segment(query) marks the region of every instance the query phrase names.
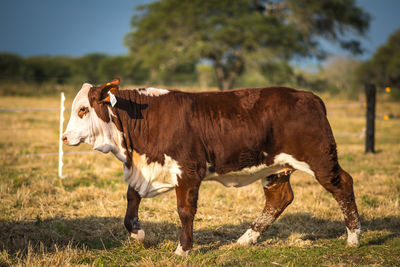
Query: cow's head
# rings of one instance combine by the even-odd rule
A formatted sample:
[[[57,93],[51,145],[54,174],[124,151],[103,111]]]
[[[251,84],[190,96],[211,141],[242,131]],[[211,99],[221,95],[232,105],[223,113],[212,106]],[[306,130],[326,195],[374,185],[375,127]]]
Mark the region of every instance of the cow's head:
[[[118,89],[120,80],[117,78],[110,82],[99,86],[93,86],[87,83],[84,84],[76,96],[72,104],[71,114],[70,119],[65,132],[62,137],[63,142],[68,145],[76,146],[83,142],[90,144],[95,149],[106,153],[113,150],[115,145],[114,139],[115,131],[115,125],[111,122],[110,105],[110,97],[109,92],[115,93]]]

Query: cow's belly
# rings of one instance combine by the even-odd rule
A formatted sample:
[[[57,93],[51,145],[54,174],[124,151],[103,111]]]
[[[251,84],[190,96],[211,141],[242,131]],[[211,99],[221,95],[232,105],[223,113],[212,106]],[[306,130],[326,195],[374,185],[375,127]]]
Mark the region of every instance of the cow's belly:
[[[248,185],[260,179],[265,178],[270,175],[279,173],[292,169],[285,165],[279,165],[281,164],[269,166],[265,164],[261,164],[261,165],[245,168],[241,170],[227,173],[223,174],[219,174],[214,172],[208,172],[203,180],[210,180],[219,182],[227,187],[240,187]]]
[[[124,167],[124,177],[127,183],[139,193],[141,197],[152,197],[171,190],[179,184],[177,180],[181,179],[182,171],[178,162],[164,154],[164,164],[162,165],[156,162],[148,163],[145,155],[140,155],[134,152],[132,159],[132,165],[130,168]],[[256,181],[267,177],[273,174],[296,170],[301,170],[315,177],[314,173],[310,168],[308,164],[297,160],[290,155],[282,153],[274,157],[274,163],[270,165],[263,164],[256,166],[240,169],[242,170],[221,174],[211,172],[207,172],[204,181],[210,180],[217,181],[228,187],[240,187],[248,185]]]

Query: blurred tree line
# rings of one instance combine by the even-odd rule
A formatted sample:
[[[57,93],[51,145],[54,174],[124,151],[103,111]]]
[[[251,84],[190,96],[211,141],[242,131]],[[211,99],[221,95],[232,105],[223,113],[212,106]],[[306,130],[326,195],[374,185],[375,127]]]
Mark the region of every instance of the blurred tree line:
[[[44,84],[42,83],[63,84],[73,84],[87,82],[95,84],[101,83],[108,80],[113,77],[120,77],[127,82],[141,83],[147,80],[149,71],[138,64],[134,64],[132,59],[128,56],[109,56],[105,54],[98,53],[88,54],[81,57],[51,56],[38,56],[23,58],[17,55],[8,53],[0,53],[0,80],[2,81]]]

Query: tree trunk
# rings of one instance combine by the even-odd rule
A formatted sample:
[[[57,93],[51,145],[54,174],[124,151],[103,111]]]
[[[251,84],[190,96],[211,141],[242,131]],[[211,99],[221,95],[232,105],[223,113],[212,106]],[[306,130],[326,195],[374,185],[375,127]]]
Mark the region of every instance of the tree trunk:
[[[217,82],[219,90],[223,91],[224,89],[224,72],[223,68],[220,64],[216,62],[214,66],[214,68],[216,75]]]
[[[375,118],[376,96],[376,88],[374,84],[366,84],[365,86],[366,100],[367,107],[366,118],[366,147],[365,152],[368,153],[368,152],[375,153],[374,144],[375,146]]]
[[[214,67],[216,75],[217,81],[218,86],[221,91],[232,89],[236,78],[240,72],[242,66],[242,62],[237,62],[232,70],[227,70],[223,67],[221,63],[217,61],[215,61],[215,63]]]

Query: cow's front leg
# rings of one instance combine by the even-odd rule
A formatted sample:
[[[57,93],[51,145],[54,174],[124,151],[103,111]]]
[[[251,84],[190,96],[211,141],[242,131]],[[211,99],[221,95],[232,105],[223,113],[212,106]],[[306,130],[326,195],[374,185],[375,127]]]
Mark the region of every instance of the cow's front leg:
[[[179,216],[181,221],[182,227],[179,240],[179,244],[175,252],[178,255],[183,256],[187,256],[189,252],[193,245],[193,222],[195,214],[197,209],[198,191],[199,191],[200,181],[193,179],[189,179],[185,177],[179,179],[179,185],[175,187],[177,198],[177,207]]]
[[[143,229],[141,229],[138,216],[138,210],[141,199],[141,197],[137,191],[132,188],[133,187],[128,186],[127,195],[127,208],[124,223],[125,226],[129,232],[132,238],[137,240],[139,243],[143,243],[145,237],[145,233]]]
[[[266,200],[264,209],[261,215],[252,223],[251,228],[246,231],[238,240],[237,243],[241,245],[248,245],[256,242],[261,233],[265,231],[280,215],[288,205],[292,202],[293,198],[293,193],[289,181],[291,172],[285,173],[271,175],[263,179],[264,192]]]

